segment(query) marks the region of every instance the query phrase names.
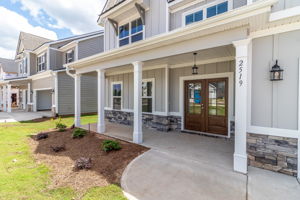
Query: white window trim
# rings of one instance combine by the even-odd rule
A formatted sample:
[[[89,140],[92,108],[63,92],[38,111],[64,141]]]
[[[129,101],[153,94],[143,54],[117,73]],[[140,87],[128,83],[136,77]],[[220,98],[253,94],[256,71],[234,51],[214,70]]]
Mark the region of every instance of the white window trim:
[[[190,24],[186,25],[185,20],[186,16],[202,10],[203,12],[203,19],[200,21],[203,21],[207,19],[207,8],[211,7],[212,6],[217,5],[221,3],[223,3],[227,1],[228,1],[228,9],[227,13],[228,12],[233,9],[233,1],[231,0],[217,0],[213,2],[212,3],[206,4],[202,6],[192,9],[183,13],[182,16],[182,27],[184,27],[190,25]],[[218,16],[217,14],[216,16]],[[190,23],[192,24],[194,23]]]
[[[45,55],[47,53],[42,53],[44,54],[39,54],[41,55],[37,56],[37,73],[43,72],[46,71],[47,68],[45,60]],[[43,70],[39,70],[39,65],[44,63],[45,65],[45,69]],[[43,62],[39,63],[38,62],[38,58],[41,57],[44,59]]]
[[[152,96],[150,97],[143,97],[142,95],[142,99],[145,98],[152,98],[152,112],[143,112],[141,113],[148,114],[154,114],[155,112],[155,78],[150,78],[148,79],[142,79],[142,83],[145,82],[152,82]]]
[[[134,21],[140,18],[140,17],[128,21],[124,22],[118,26],[118,35],[116,36],[117,38],[117,45],[118,49],[120,47],[126,46],[132,44],[131,37],[140,33],[142,33],[143,37],[143,39],[139,41],[141,41],[145,39],[145,25],[143,25],[143,30],[139,32],[132,34],[131,33],[131,25],[132,21]],[[119,36],[120,32],[119,34],[119,27],[124,26],[122,25],[127,25],[125,24],[129,24],[129,36],[125,37],[120,39]],[[120,40],[126,39],[124,38],[129,38],[129,43],[125,45],[121,46],[120,45]]]
[[[111,82],[111,101],[110,99],[111,105],[111,109],[113,110],[122,111],[123,109],[123,94],[124,96],[123,91],[124,93],[123,86],[123,81],[117,81],[115,82]],[[113,86],[117,84],[121,84],[121,96],[117,98],[121,98],[121,108],[120,110],[116,109],[113,108],[113,97],[114,99],[113,92]]]
[[[70,63],[69,60],[68,56],[71,52],[72,53],[73,50],[73,58],[71,62],[74,62],[75,60],[75,49],[72,49],[70,50],[65,53],[66,59],[67,60],[69,61],[66,63]]]

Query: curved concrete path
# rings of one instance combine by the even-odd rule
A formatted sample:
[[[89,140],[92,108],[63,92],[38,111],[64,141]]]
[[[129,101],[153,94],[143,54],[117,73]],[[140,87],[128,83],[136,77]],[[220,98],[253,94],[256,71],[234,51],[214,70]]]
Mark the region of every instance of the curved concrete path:
[[[209,165],[200,163],[200,162],[186,159],[156,150],[151,150],[136,159],[128,166],[123,175],[121,184],[127,196],[130,200],[134,199],[145,200],[166,200],[170,199],[175,200],[181,200],[185,199],[192,200],[237,200],[246,199],[246,183],[247,177],[243,175]]]

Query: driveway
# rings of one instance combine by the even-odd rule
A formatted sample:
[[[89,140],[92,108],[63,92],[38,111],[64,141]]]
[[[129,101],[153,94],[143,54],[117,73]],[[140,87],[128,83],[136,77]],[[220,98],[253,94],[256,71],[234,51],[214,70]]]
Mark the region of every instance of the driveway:
[[[248,176],[233,171],[233,149],[234,143],[230,140],[219,138],[172,132],[164,133],[147,129],[143,129],[144,141],[143,145],[150,147],[150,150],[137,158],[128,165],[123,175],[121,183],[125,193],[130,200],[134,199],[143,200],[186,200],[270,200],[300,200],[300,185],[294,177],[250,167]],[[130,141],[132,140],[132,127],[115,124],[107,123],[107,135]],[[94,130],[97,125],[91,124],[89,129]]]
[[[0,123],[10,122],[14,122],[25,121],[30,120],[37,119],[45,117],[52,117],[52,112],[50,111],[32,112],[27,112],[20,110],[13,110],[13,112],[11,113],[4,112],[0,112]]]

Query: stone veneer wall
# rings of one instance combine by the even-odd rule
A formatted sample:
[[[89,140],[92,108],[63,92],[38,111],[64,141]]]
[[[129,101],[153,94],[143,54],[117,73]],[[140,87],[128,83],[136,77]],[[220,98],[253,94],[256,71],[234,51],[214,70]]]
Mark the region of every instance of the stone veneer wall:
[[[282,173],[294,176],[297,176],[297,148],[298,140],[293,138],[288,138],[275,136],[271,136],[259,134],[251,134],[250,132],[247,136],[247,144],[248,158],[250,166],[252,166],[265,169]]]
[[[181,117],[175,116],[162,116],[150,114],[144,114],[142,115],[143,121],[143,125],[147,128],[165,132],[170,131],[180,131],[181,129]],[[110,122],[115,123],[132,126],[133,124],[133,113],[129,112],[120,111],[112,110],[106,110],[105,112],[105,116]]]

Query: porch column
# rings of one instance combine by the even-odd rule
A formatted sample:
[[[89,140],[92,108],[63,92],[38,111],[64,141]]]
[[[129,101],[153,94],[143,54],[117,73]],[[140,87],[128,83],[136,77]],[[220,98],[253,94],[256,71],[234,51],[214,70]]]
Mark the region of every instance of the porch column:
[[[12,103],[12,99],[11,86],[9,83],[7,86],[7,112],[11,113],[12,111],[11,105]]]
[[[26,107],[26,90],[23,89],[22,92],[22,107],[25,111]]]
[[[139,144],[140,144],[143,142],[142,123],[142,72],[143,62],[136,62],[132,63],[134,67],[134,123],[133,138],[133,142]]]
[[[20,103],[20,90],[18,89],[16,89],[17,93],[16,95],[17,101],[17,107],[20,109],[21,108]]]
[[[248,166],[247,157],[247,148],[246,144],[247,136],[247,120],[248,111],[247,107],[248,103],[247,99],[252,97],[247,95],[249,87],[251,87],[250,80],[251,82],[251,76],[248,75],[251,74],[251,62],[252,46],[251,39],[242,40],[233,42],[236,49],[236,66],[235,73],[236,71],[235,84],[236,84],[235,89],[235,141],[234,164],[234,170],[238,172],[245,173],[246,175]]]
[[[74,77],[75,85],[75,125],[76,127],[80,127],[81,125],[81,118],[80,120],[81,114],[81,74],[75,74],[75,79]]]
[[[3,87],[3,97],[2,95],[3,99],[2,101],[3,105],[3,111],[6,112],[7,112],[7,92],[5,84]]]
[[[2,108],[3,102],[3,95],[2,86],[0,86],[0,110],[3,110],[3,106]]]
[[[97,80],[98,86],[98,115],[97,132],[100,133],[104,133],[105,131],[105,109],[104,111],[105,103],[105,74],[104,70],[97,70],[98,76],[98,82]]]
[[[37,90],[33,90],[32,101],[32,106],[33,112],[37,112]]]
[[[31,83],[28,83],[28,84],[27,88],[28,86],[27,93],[27,111],[31,111],[28,109],[30,108],[29,104],[31,104]]]

